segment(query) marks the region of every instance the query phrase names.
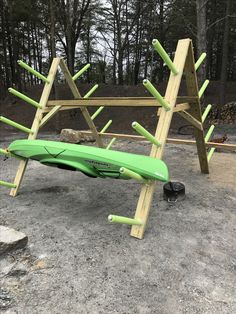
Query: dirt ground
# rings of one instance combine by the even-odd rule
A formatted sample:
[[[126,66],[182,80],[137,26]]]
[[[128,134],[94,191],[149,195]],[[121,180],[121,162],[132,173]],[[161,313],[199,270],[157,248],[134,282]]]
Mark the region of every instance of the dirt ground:
[[[102,313],[139,314],[218,313],[223,314],[236,313],[236,183],[236,154],[217,152],[213,155],[210,165],[210,175],[201,175],[195,147],[167,145],[164,161],[169,165],[171,181],[182,181],[186,187],[186,199],[171,205],[163,200],[162,189],[163,184],[157,184],[147,230],[143,240],[138,240],[129,236],[130,226],[109,224],[106,219],[110,213],[133,217],[140,190],[140,184],[133,181],[126,182],[119,180],[87,178],[83,174],[46,167],[36,162],[30,162],[18,197],[12,199],[8,194],[8,189],[0,187],[0,224],[12,227],[26,233],[30,239],[27,248],[4,256],[0,259],[0,313],[32,314],[37,313],[62,313],[97,314]],[[113,148],[127,151],[148,154],[151,146],[145,142],[118,141]],[[12,182],[18,162],[11,159],[4,161],[0,158],[0,179]],[[1,147],[7,146],[16,135],[6,136],[0,135]],[[232,142],[236,142],[235,126],[227,130]]]

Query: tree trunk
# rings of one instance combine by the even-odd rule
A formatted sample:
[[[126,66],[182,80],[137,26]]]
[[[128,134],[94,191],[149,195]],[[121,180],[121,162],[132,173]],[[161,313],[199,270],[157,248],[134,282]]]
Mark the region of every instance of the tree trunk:
[[[206,0],[196,0],[196,4],[197,24],[197,58],[199,58],[202,53],[207,51],[206,26]],[[203,62],[198,70],[198,77],[199,85],[200,87],[205,80],[206,78],[206,64],[207,63]]]
[[[227,77],[228,57],[229,37],[229,17],[232,1],[233,0],[227,0],[226,5],[226,13],[224,29],[223,44],[222,58],[221,69],[221,75],[220,94],[220,106],[218,106],[217,111],[218,118],[220,115],[220,109],[225,103],[225,93]]]
[[[50,0],[50,4],[49,2],[50,8],[50,39],[51,57],[51,63],[53,60],[53,58],[56,58],[56,52],[55,33],[55,17],[53,0]],[[56,74],[53,86],[54,98],[56,99],[60,98],[58,96],[57,79],[57,76]],[[58,112],[55,118],[55,126],[56,132],[60,132],[60,120],[59,116],[60,112]]]
[[[113,28],[114,26],[113,32],[113,36],[114,40],[113,49],[114,56],[113,61],[113,84],[116,85],[116,63],[117,53],[116,36],[115,38],[116,34],[116,26],[115,21],[114,19]]]
[[[123,85],[124,81],[123,80],[123,51],[119,51],[118,54],[118,83],[119,85]]]
[[[67,42],[67,60],[68,68],[70,71],[71,75],[74,75],[74,54],[73,56],[75,48],[73,47],[71,35],[70,30],[67,30],[66,40]]]
[[[3,47],[3,52],[5,68],[4,70],[5,74],[5,78],[4,83],[5,87],[11,86],[10,85],[10,76],[8,64],[7,53],[7,40],[5,36],[4,35],[2,39]],[[4,32],[3,32],[5,35],[5,22],[6,24],[5,16],[6,12],[3,2],[2,4],[2,8],[1,6],[2,12],[1,11],[2,17],[2,30],[4,30]]]
[[[91,23],[90,25],[91,21],[90,16],[88,18],[88,22],[86,36],[86,63],[89,64],[91,59],[91,48],[90,50],[91,42],[91,36],[90,31]],[[87,83],[90,83],[91,79],[90,81],[90,69],[87,69],[86,74],[87,79]]]
[[[163,46],[164,46],[165,37],[164,32],[164,0],[161,0],[160,3],[160,8],[159,27],[160,41]],[[164,63],[162,58],[160,58],[160,67],[158,73],[158,82],[163,82],[164,76]]]

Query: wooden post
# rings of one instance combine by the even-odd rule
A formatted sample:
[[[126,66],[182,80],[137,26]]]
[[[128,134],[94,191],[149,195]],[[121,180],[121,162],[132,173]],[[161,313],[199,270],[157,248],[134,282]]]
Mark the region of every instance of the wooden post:
[[[37,109],[36,113],[31,129],[34,133],[30,134],[28,138],[29,139],[36,139],[39,129],[41,121],[43,117],[43,111],[47,104],[48,99],[52,88],[56,73],[60,62],[60,58],[54,58],[47,78],[49,82],[50,83],[45,83],[45,85],[41,96],[40,103],[39,101],[40,108]],[[11,189],[10,194],[12,196],[16,196],[17,194],[27,166],[28,160],[21,160],[19,166],[14,182],[14,184],[16,187]]]
[[[165,95],[165,100],[170,104],[170,110],[161,109],[161,112],[156,131],[155,135],[156,139],[163,144],[159,147],[153,144],[150,156],[156,158],[162,159],[169,129],[175,105],[177,101],[177,97],[184,69],[186,59],[189,49],[191,41],[190,39],[182,39],[184,40],[179,40],[176,51],[174,61],[173,63],[178,70],[178,73],[176,74],[171,73],[168,83],[167,88]],[[136,225],[132,226],[131,232],[131,236],[142,239],[144,234],[148,218],[152,200],[155,186],[154,182],[149,185],[143,185],[139,199],[135,215],[135,219],[139,219],[144,222],[142,225]]]
[[[198,83],[196,74],[192,42],[191,44],[188,53],[185,66],[185,71],[187,90],[189,96],[198,96],[199,91],[198,88]],[[207,174],[210,172],[209,171],[206,148],[203,127],[201,131],[201,129],[195,128],[194,131],[194,135],[195,135],[198,154],[201,171],[203,173]],[[202,123],[202,115],[199,97],[197,97],[195,102],[190,102],[190,106],[189,113],[197,120]]]

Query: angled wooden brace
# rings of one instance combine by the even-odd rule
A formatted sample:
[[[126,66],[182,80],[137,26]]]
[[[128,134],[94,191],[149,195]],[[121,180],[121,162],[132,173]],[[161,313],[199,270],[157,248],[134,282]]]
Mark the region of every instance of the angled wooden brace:
[[[68,68],[65,63],[63,59],[61,59],[60,62],[60,66],[63,73],[68,84],[75,99],[82,98],[80,93],[70,73]],[[86,107],[79,107],[95,139],[98,146],[102,148],[103,146],[102,140],[98,133],[98,132],[94,123]]]

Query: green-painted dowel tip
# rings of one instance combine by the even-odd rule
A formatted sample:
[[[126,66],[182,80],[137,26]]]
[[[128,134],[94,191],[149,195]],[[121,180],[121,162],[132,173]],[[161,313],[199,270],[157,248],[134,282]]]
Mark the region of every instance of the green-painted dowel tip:
[[[0,149],[0,154],[3,155],[7,155],[7,151],[4,149]]]
[[[112,223],[116,223],[132,225],[141,225],[144,223],[139,219],[134,219],[126,217],[114,215],[109,215],[108,217],[108,221]]]
[[[24,127],[24,126],[13,121],[2,116],[0,116],[0,121],[5,123],[22,131],[30,134],[31,134],[35,133],[30,129],[26,127]]]
[[[100,132],[100,133],[104,133],[109,127],[112,123],[112,120],[109,120],[107,123]]]
[[[157,39],[153,39],[152,44],[155,49],[164,61],[170,70],[174,75],[176,75],[178,74],[178,70],[176,68],[174,64],[167,53],[166,52],[160,43]]]
[[[8,149],[0,149],[0,155],[3,155],[9,157],[13,157],[20,160],[26,160],[24,159],[26,158],[15,155],[7,150]]]
[[[37,71],[35,70],[24,62],[22,60],[18,60],[17,63],[22,67],[31,73],[36,76],[43,81],[49,84],[50,82],[47,78]]]
[[[27,96],[12,88],[8,88],[8,90],[9,92],[17,97],[18,97],[23,100],[30,104],[39,109],[40,108],[41,110],[41,105],[39,103]]]
[[[212,157],[213,154],[215,150],[214,146],[213,148],[211,148],[207,156],[207,157],[208,163]]]
[[[15,184],[3,181],[0,181],[0,185],[3,186],[10,188],[16,188],[17,185]]]
[[[91,116],[91,118],[93,121],[100,113],[104,108],[104,106],[100,106],[96,111],[97,112],[93,112],[95,113]]]
[[[215,127],[216,126],[212,125],[211,126],[208,131],[205,137],[205,142],[208,142],[212,134]]]
[[[210,105],[209,103],[208,105],[204,111],[203,115],[202,116],[202,123],[203,123],[208,115],[208,114],[210,111],[212,107],[211,103]]]
[[[11,157],[11,153],[6,149],[0,149],[0,155],[3,155],[7,157]]]
[[[205,81],[201,87],[198,94],[199,96],[199,98],[201,98],[207,87],[209,83],[209,80],[205,80]]]
[[[99,86],[97,83],[96,85],[92,87],[89,91],[90,92],[87,92],[85,96],[82,98],[86,99],[90,97],[95,91],[98,87]]]
[[[115,136],[113,139],[112,137],[112,139],[108,145],[107,145],[106,149],[109,150],[116,140]]]
[[[148,184],[148,180],[147,180],[144,178],[139,174],[131,170],[124,167],[121,167],[120,169],[120,173],[132,179],[134,179],[138,181],[143,183]]]
[[[80,77],[90,66],[90,64],[86,64],[85,66],[72,77],[72,81],[73,79],[74,81]]]
[[[132,124],[132,126],[138,133],[142,135],[149,141],[153,144],[157,146],[158,147],[162,146],[161,145],[161,144],[154,136],[138,123],[139,122],[134,121]]]
[[[170,108],[169,104],[161,95],[152,84],[148,79],[144,79],[143,82],[143,84],[147,89],[153,96],[154,97],[155,97],[161,106],[164,107],[165,110],[168,111],[170,110]]]
[[[202,63],[206,57],[207,54],[204,52],[204,54],[203,52],[197,61],[196,60],[195,66],[195,70],[197,70]]]

